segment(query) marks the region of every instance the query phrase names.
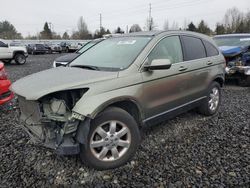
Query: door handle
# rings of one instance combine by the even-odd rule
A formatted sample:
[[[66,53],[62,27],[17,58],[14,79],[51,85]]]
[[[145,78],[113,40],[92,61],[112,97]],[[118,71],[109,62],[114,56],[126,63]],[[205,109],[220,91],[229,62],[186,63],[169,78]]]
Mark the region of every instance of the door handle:
[[[208,60],[207,65],[212,65],[214,63],[210,61],[209,62]]]
[[[179,71],[183,71],[187,70],[187,67],[181,66],[179,69]]]

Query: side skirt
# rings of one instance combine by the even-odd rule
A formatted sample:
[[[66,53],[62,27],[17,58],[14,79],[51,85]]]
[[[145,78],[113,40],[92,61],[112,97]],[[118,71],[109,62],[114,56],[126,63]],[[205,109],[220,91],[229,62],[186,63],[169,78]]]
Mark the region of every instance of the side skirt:
[[[155,125],[162,122],[177,116],[178,115],[188,111],[197,107],[206,99],[206,96],[205,96],[203,97],[202,97],[190,102],[177,107],[166,111],[156,115],[148,118],[144,120],[143,121],[143,126],[150,126]]]

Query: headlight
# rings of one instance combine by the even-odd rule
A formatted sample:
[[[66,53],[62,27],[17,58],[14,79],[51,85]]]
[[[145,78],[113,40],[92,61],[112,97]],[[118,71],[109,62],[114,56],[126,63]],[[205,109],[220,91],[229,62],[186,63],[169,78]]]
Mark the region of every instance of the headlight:
[[[63,115],[66,113],[67,108],[64,100],[52,99],[50,105],[50,107],[52,111],[54,114]]]

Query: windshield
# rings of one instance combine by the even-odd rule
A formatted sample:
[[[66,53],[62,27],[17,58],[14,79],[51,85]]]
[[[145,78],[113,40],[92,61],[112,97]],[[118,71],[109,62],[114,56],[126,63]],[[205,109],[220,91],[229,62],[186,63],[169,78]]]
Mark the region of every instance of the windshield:
[[[86,43],[83,47],[79,49],[76,53],[82,54],[83,52],[87,50],[93,46],[97,43],[101,41],[92,41],[87,43]]]
[[[248,36],[232,36],[218,37],[214,37],[214,39],[217,45],[220,46],[238,46],[242,47],[246,46],[250,46],[250,35]]]
[[[97,67],[98,69],[99,70],[104,69],[102,70],[107,70],[114,71],[126,69],[130,64],[132,64],[135,59],[151,39],[150,37],[123,37],[119,38],[113,38],[107,39],[97,44],[88,50],[83,53],[70,64],[70,66],[88,66]]]

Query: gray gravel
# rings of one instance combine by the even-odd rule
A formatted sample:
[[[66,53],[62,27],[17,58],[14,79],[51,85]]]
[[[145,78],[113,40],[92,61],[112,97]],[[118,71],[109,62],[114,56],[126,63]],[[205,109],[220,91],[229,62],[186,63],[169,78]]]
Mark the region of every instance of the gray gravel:
[[[60,157],[56,155],[51,151],[45,148],[40,147],[30,144],[27,135],[18,127],[17,109],[13,108],[3,107],[0,110],[0,187],[48,187],[54,185],[69,185],[87,187],[129,187],[133,186],[142,187],[189,187],[193,186],[198,187],[250,187],[250,88],[243,88],[232,85],[226,85],[223,91],[223,100],[222,105],[218,113],[212,117],[206,117],[199,115],[193,111],[181,115],[171,120],[145,130],[142,143],[136,155],[131,162],[124,166],[117,169],[106,171],[97,171],[89,169],[82,164],[77,156]],[[54,54],[52,55],[44,55],[30,56],[26,65],[21,66],[13,65],[5,65],[10,78],[13,82],[22,77],[51,67],[53,60],[60,55]]]

